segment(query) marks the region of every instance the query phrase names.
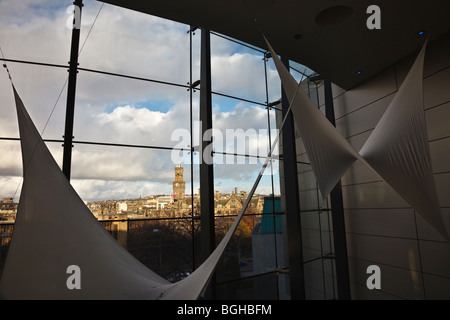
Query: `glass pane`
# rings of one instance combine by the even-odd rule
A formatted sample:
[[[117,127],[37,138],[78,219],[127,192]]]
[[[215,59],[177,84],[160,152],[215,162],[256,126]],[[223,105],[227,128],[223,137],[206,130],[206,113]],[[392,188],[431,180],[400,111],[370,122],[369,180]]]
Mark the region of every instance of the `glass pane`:
[[[192,272],[193,268],[193,256],[192,225],[190,219],[176,219],[172,220],[135,220],[126,222],[128,226],[126,241],[126,249],[150,269],[154,271],[170,281],[175,282],[184,278]]]
[[[0,197],[0,201],[4,198],[12,198],[14,202],[18,202],[20,197],[23,179],[22,176],[23,169],[22,168],[22,158],[20,145],[19,141],[0,140]],[[46,144],[50,152],[59,166],[62,167],[62,148],[60,143],[47,142]]]
[[[179,143],[181,138],[188,138],[190,127],[189,123],[190,115],[190,97],[188,91],[184,88],[176,87],[154,83],[108,76],[85,72],[80,72],[74,129],[75,140],[103,142],[166,147],[175,146]]]
[[[302,79],[305,80],[306,78],[307,77],[312,75],[313,73],[314,75],[314,71],[302,64],[298,63],[294,61],[289,61],[291,72],[293,74],[294,78],[296,78],[298,82]]]
[[[220,164],[237,164],[241,163],[258,164],[262,165],[270,150],[269,137],[274,141],[278,133],[273,116],[268,119],[268,113],[265,107],[245,102],[218,96],[213,96],[213,129],[214,139],[213,146],[215,153],[215,163]],[[247,159],[243,157],[238,158],[234,158],[233,155],[249,155]],[[278,148],[276,148],[274,154],[278,154]],[[269,130],[269,120],[271,125]]]
[[[263,59],[263,53],[246,47],[214,34],[211,34],[211,62],[212,84],[212,91],[229,95],[262,103],[266,101],[265,74]]]
[[[37,3],[34,1],[23,1],[5,0],[0,2],[0,35],[2,50],[6,59],[26,60],[66,65],[70,55],[71,29],[67,27],[67,22],[73,15],[68,12],[68,8],[73,3],[66,1],[40,1]]]
[[[254,277],[227,282],[228,283],[218,284],[217,289],[217,299],[230,300],[276,300],[280,298],[278,292],[279,286],[278,284],[279,280],[276,274],[272,273]]]
[[[61,140],[64,133],[64,129],[66,98],[66,94],[67,90],[65,84],[67,77],[67,72],[65,69],[55,68],[33,65],[8,63],[8,67],[13,78],[16,89],[33,121],[39,132],[43,134],[44,139],[57,139]],[[0,111],[0,137],[19,137],[19,132],[13,91],[11,85],[6,77],[0,77],[2,86],[0,88],[0,96],[4,104]]]
[[[149,78],[157,80],[185,84],[189,81],[189,57],[190,43],[188,34],[189,26],[168,20],[111,5],[105,4],[97,18],[94,28],[90,31],[89,24],[97,15],[100,5],[97,1],[87,2],[83,11],[83,23],[81,29],[84,33],[90,32],[89,39],[84,46],[79,60],[80,67]]]
[[[173,198],[176,170],[177,163],[172,161],[172,151],[168,150],[137,148],[114,147],[108,146],[76,144],[73,150],[72,171],[73,184],[82,198],[87,201],[108,200],[135,199],[152,195],[159,195]],[[186,183],[184,190],[187,196],[190,192],[190,188],[186,187],[191,180],[189,166],[185,166],[180,180]],[[162,210],[166,206],[161,202],[160,206]],[[173,200],[167,199],[173,205]]]
[[[276,102],[277,101],[281,99],[281,82],[276,68],[274,62],[273,64],[273,59],[269,58],[266,61],[267,86],[268,88],[268,103]]]
[[[2,140],[0,143],[0,175],[0,194],[2,198],[0,200],[4,197],[12,198],[17,202],[20,195],[20,188],[22,181],[22,162],[20,146],[20,141],[6,141]]]
[[[283,241],[282,228],[277,227],[277,234],[274,233],[275,229],[270,227],[273,218],[277,218],[273,214],[274,210],[271,204],[272,182],[271,175],[263,176],[231,241],[223,258],[218,266],[217,275],[217,281],[228,281],[234,279],[272,271],[284,261],[282,246]],[[238,166],[245,166],[249,170],[250,164],[225,164],[221,165],[215,164],[215,170],[227,170],[230,181],[235,181],[236,188],[222,188],[219,192],[220,187],[216,187],[215,199],[216,227],[216,240],[218,244],[230,227],[243,205],[260,170],[261,165],[257,165],[252,177],[247,179],[239,179],[242,175]],[[281,227],[281,222],[276,224]],[[261,228],[264,223],[265,228]]]
[[[198,221],[191,217],[198,215],[198,193],[191,197],[191,173],[190,166],[185,164],[179,167],[171,159],[171,150],[151,150],[145,149],[75,144],[73,157],[72,183],[95,217],[100,221],[116,240],[146,266],[171,281],[178,281],[193,271],[195,253],[193,248],[197,246]],[[184,198],[176,198],[175,184],[178,178],[185,183]],[[182,169],[182,176],[175,176]]]

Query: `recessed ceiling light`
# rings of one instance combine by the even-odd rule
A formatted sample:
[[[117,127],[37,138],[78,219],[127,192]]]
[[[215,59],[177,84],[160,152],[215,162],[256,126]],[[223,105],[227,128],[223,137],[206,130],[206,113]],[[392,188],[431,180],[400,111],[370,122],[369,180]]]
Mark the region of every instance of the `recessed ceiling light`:
[[[425,31],[423,30],[421,30],[416,33],[419,35],[424,35],[425,33]]]
[[[358,75],[361,75],[362,73],[362,71],[356,71],[357,76]]]

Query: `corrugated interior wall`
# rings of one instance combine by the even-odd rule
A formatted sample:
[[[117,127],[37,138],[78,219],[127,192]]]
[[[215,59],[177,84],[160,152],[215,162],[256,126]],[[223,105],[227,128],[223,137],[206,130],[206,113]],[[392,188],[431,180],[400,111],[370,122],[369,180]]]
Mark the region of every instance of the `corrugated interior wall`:
[[[352,299],[450,299],[450,244],[445,242],[414,210],[383,181],[370,172],[362,163],[356,162],[342,179]],[[447,228],[450,233],[450,33],[428,44],[425,60],[423,85],[424,89],[424,103],[433,168],[439,198]],[[360,150],[399,88],[416,57],[415,53],[355,88],[346,92],[333,84],[333,92],[336,122],[336,127],[356,149]],[[369,290],[365,284],[369,275],[366,271],[369,265],[379,265],[381,272],[381,290]],[[308,180],[315,183],[310,170],[299,170],[300,181]],[[301,189],[300,205],[303,211],[309,205],[305,188]],[[323,109],[324,102],[323,85],[318,89],[319,103]],[[297,149],[300,161],[306,159],[299,142]],[[314,186],[310,185],[310,193],[314,193]]]

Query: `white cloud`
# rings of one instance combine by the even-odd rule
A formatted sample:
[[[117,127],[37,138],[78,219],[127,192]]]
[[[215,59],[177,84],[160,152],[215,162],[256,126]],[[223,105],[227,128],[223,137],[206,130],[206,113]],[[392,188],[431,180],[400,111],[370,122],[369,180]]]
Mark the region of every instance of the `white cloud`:
[[[151,78],[164,81],[169,81],[184,84],[189,80],[189,38],[186,32],[189,27],[184,25],[128,10],[108,5],[105,5],[92,31],[80,57],[80,65],[91,68]],[[86,25],[84,30],[88,29],[91,25]]]
[[[1,143],[0,156],[0,175],[18,175],[18,176],[22,175],[22,162],[20,150],[20,143],[18,142],[6,141]]]
[[[112,130],[121,134],[133,134],[133,131],[136,131],[136,135],[147,135],[159,127],[161,127],[161,124],[166,121],[169,115],[156,111],[151,111],[145,108],[138,109],[128,105],[126,106],[117,108],[111,113],[102,113],[98,115],[96,120],[102,129],[108,127]]]
[[[99,199],[117,200],[126,199],[137,198],[141,196],[164,194],[171,194],[172,191],[171,186],[148,182],[136,181],[120,181],[98,180],[85,179],[81,180],[73,179],[72,184],[80,197],[86,201],[95,201]]]
[[[263,107],[248,105],[238,102],[233,110],[226,112],[220,112],[219,108],[216,108],[213,117],[214,127],[218,129],[222,132],[223,141],[223,145],[215,144],[218,151],[236,152],[242,154],[243,139],[247,140],[245,151],[246,154],[265,156],[269,150],[269,143],[268,138],[269,134],[267,122],[267,110]],[[228,139],[234,136],[238,139]]]
[[[265,83],[264,68],[261,55],[257,55],[245,53],[235,53],[230,56],[213,56],[211,60],[212,78],[212,85],[213,91],[229,94],[249,99],[255,99],[260,102],[265,102]],[[251,74],[246,71],[252,70]]]

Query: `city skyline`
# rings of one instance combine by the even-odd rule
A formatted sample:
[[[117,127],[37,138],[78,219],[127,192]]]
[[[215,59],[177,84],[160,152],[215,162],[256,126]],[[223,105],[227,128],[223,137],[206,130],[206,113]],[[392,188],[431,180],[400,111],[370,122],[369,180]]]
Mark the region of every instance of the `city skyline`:
[[[193,194],[186,187],[184,183],[184,169],[179,162],[174,168],[172,186],[172,192],[150,195],[141,195],[129,198],[116,199],[112,198],[89,201],[83,200],[94,215],[99,219],[117,219],[117,214],[127,214],[127,218],[154,218],[155,211],[167,209],[177,213],[192,212],[192,203],[197,214],[200,205],[199,201],[201,193],[200,188],[195,189]],[[247,196],[248,191],[234,187],[233,190],[227,190],[227,192],[222,192],[218,190],[214,190],[214,197],[215,213],[222,214],[225,212],[237,214],[237,209],[241,208]],[[0,201],[0,221],[8,223],[14,221],[17,213],[19,202],[9,197],[2,197]],[[262,211],[263,197],[273,195],[270,193],[255,193],[249,208],[257,208]],[[233,205],[234,210],[230,209],[229,201],[236,202],[237,206]],[[280,196],[276,194],[273,196]]]

